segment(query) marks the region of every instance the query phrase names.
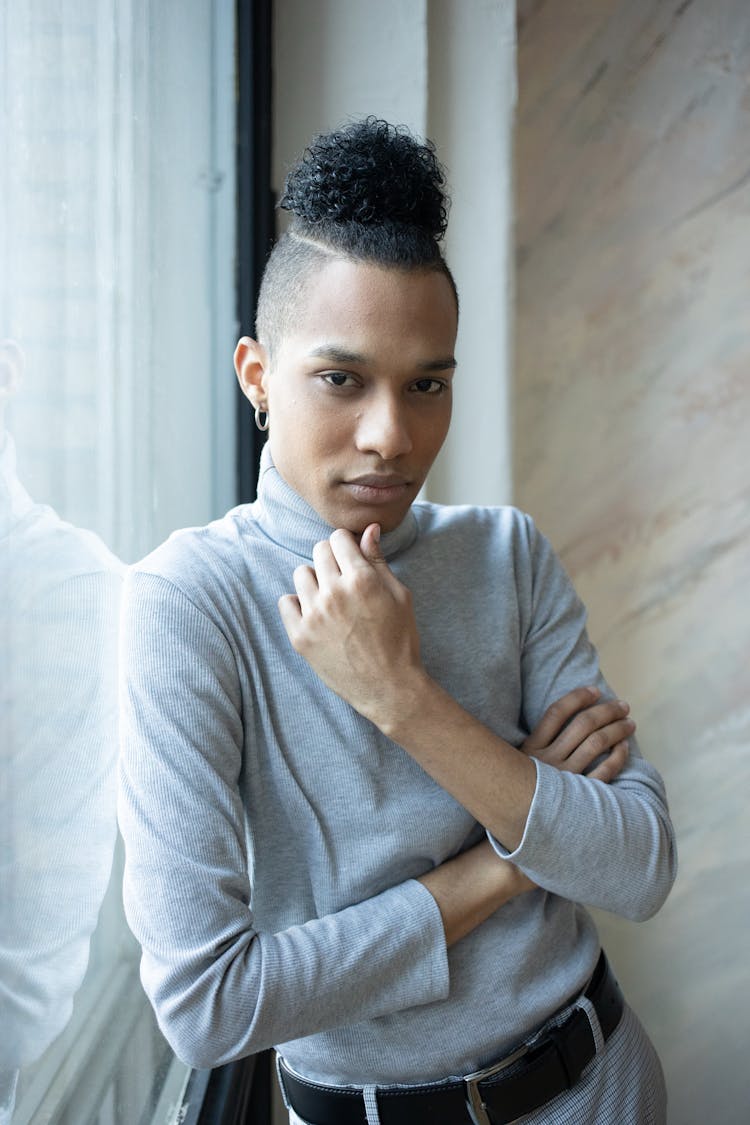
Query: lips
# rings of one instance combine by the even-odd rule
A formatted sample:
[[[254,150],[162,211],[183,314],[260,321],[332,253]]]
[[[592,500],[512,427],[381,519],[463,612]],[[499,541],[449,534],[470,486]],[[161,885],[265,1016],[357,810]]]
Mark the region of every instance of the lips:
[[[378,488],[405,487],[409,484],[407,479],[397,474],[371,474],[358,477],[348,481],[346,483],[353,486],[360,486]]]
[[[410,488],[410,482],[405,478],[397,474],[367,474],[362,476],[343,482],[346,489],[357,501],[368,504],[386,504],[403,498]]]

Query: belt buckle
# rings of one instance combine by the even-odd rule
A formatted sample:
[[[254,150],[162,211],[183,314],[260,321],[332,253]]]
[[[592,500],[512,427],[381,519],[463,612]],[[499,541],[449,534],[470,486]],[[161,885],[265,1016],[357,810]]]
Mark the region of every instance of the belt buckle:
[[[474,1125],[493,1125],[481,1096],[478,1086],[480,1082],[492,1077],[509,1067],[514,1063],[527,1054],[530,1048],[525,1044],[498,1062],[478,1071],[462,1077],[467,1091],[467,1108]]]

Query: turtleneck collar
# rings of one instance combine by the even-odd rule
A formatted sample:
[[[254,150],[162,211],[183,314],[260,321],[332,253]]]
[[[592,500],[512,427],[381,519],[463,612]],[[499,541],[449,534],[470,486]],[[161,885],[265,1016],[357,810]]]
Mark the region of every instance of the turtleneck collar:
[[[305,559],[310,561],[314,544],[328,538],[333,530],[303,498],[287,484],[273,463],[267,442],[261,456],[258,487],[258,498],[251,507],[253,515],[263,531],[270,539]],[[381,549],[385,558],[389,559],[411,546],[417,536],[417,522],[413,512],[410,508],[403,521],[392,531],[381,536]]]

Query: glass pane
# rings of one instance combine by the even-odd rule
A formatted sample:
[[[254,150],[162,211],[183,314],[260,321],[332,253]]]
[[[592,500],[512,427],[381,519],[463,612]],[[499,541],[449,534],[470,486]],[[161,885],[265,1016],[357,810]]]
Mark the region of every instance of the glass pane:
[[[188,1076],[160,1034],[138,979],[139,951],[125,924],[120,891],[122,859],[116,828],[116,667],[119,596],[124,563],[140,557],[178,525],[206,522],[232,505],[232,430],[232,9],[230,2],[166,4],[143,0],[0,0],[0,913],[0,1124],[137,1125],[167,1121]],[[227,380],[210,380],[218,353],[228,360]]]

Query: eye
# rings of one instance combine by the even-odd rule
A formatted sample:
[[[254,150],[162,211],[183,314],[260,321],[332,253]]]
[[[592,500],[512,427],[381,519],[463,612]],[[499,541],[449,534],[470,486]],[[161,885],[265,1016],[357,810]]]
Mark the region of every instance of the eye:
[[[322,375],[323,380],[330,385],[337,388],[341,388],[355,386],[356,382],[353,376],[348,373],[337,371],[332,372],[327,372]]]
[[[448,390],[448,383],[442,380],[427,377],[419,380],[412,384],[412,389],[420,394],[433,395],[438,395],[443,393]]]

